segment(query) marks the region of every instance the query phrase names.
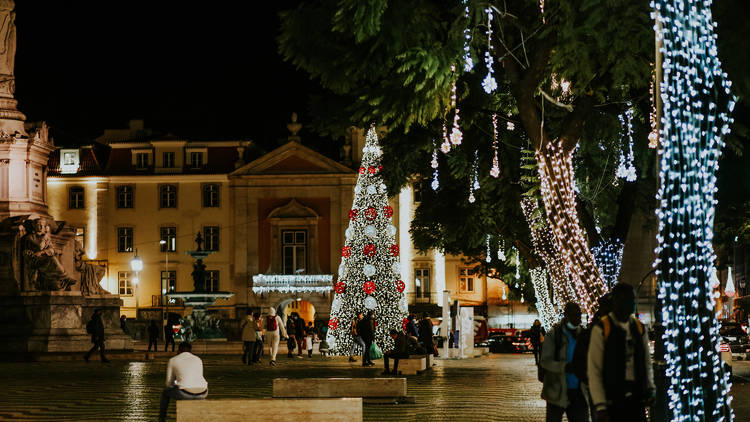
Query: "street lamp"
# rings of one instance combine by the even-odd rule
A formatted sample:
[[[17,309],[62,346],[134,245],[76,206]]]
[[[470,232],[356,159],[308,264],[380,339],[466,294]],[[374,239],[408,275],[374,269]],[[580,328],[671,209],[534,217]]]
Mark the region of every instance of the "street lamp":
[[[162,281],[164,282],[164,286],[162,288],[162,293],[165,303],[165,307],[164,318],[168,323],[168,317],[169,295],[168,297],[169,289],[169,285],[170,279],[168,269],[168,256],[169,246],[166,244],[168,243],[166,239],[161,239],[159,243],[164,247],[165,257],[165,266],[164,277],[162,277]]]
[[[138,317],[137,313],[138,309],[138,290],[139,276],[139,272],[143,270],[143,263],[142,259],[138,256],[137,249],[135,251],[135,256],[131,259],[130,263],[131,269],[135,272],[135,276],[133,277],[132,281],[135,286],[136,318]]]

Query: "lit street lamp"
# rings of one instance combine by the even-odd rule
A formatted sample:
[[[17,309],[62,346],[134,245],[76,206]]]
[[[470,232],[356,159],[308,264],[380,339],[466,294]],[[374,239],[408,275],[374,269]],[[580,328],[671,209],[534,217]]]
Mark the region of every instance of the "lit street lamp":
[[[165,255],[165,268],[164,275],[161,279],[164,284],[162,288],[162,293],[165,303],[165,307],[164,318],[168,323],[168,317],[169,295],[169,283],[168,260],[168,255],[169,247],[167,244],[167,240],[161,239],[159,243],[164,247]]]
[[[143,263],[142,259],[138,255],[136,248],[135,255],[130,262],[131,269],[135,272],[135,276],[131,279],[135,287],[136,317],[138,317],[137,310],[138,312],[138,290],[139,276],[139,272],[143,270]]]

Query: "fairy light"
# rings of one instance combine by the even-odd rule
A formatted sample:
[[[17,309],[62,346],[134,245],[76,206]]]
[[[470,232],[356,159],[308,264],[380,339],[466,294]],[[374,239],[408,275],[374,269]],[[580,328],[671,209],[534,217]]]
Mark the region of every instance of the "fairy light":
[[[486,256],[485,261],[489,264],[492,260],[491,248],[490,241],[491,243],[491,238],[490,234],[486,234]]]
[[[493,15],[492,8],[489,7],[484,10],[487,14],[487,41],[488,45],[487,50],[484,55],[484,59],[488,72],[482,83],[483,88],[488,95],[497,89],[497,83],[494,77],[494,71],[493,66],[494,58],[492,53],[494,50],[492,43],[492,25]]]
[[[543,151],[536,151],[536,155],[542,196],[553,242],[563,261],[563,268],[566,269],[580,305],[586,314],[593,315],[598,305],[597,301],[607,290],[588,245],[588,241],[581,228],[577,214],[575,184],[573,177],[572,151],[566,151],[559,140],[548,143]]]
[[[613,287],[617,282],[621,266],[624,244],[618,239],[611,239],[591,248],[598,267],[604,281],[608,288]]]
[[[549,330],[553,324],[557,322],[558,317],[549,295],[548,280],[547,272],[541,267],[537,267],[529,270],[536,299],[536,307],[542,324],[546,330]]]
[[[513,251],[515,255],[515,279],[518,280],[520,279],[520,255],[518,251],[515,247],[512,247]],[[518,287],[518,281],[516,281],[516,287]]]
[[[478,176],[478,152],[479,151],[475,150],[474,157],[474,161],[472,167],[472,178],[469,189],[470,190],[470,194],[468,199],[470,203],[474,203],[476,199],[474,193],[481,188],[480,187]]]
[[[545,16],[544,18],[545,8],[545,0],[539,0],[539,4],[540,12],[542,16],[542,22],[545,23],[546,23]]]
[[[443,141],[440,148],[443,153],[447,154],[451,149],[451,143],[447,133],[447,125],[445,119],[446,118],[443,118],[442,129],[442,137]],[[446,106],[445,114],[449,113],[448,112],[448,110]]]
[[[504,262],[506,259],[504,243],[504,240],[500,239],[498,242],[498,246],[497,257],[501,262]]]
[[[431,188],[436,192],[439,188],[439,179],[438,177],[439,173],[438,169],[439,165],[438,160],[438,154],[436,144],[436,142],[433,138],[433,150],[432,155],[431,166],[433,170],[433,178],[431,184]]]
[[[497,114],[492,114],[493,138],[493,149],[494,155],[490,171],[490,175],[495,178],[498,178],[500,173],[498,154],[498,142],[497,119]]]
[[[502,299],[503,301],[507,300],[507,297],[506,288],[504,285],[502,288],[503,291],[502,295]]]
[[[462,143],[463,135],[459,125],[460,117],[460,111],[457,105],[457,101],[455,77],[451,87],[451,106],[454,110],[454,116],[452,129],[449,137],[451,146],[457,146]],[[455,65],[451,65],[451,72],[455,75]]]
[[[464,7],[464,17],[466,20],[466,26],[464,30],[464,42],[463,49],[464,53],[463,57],[464,61],[464,72],[471,72],[474,67],[474,63],[471,54],[470,47],[470,43],[472,38],[470,26],[470,11],[469,7],[468,0],[462,0]]]
[[[655,72],[652,76],[652,83],[649,88],[650,99],[650,103],[651,107],[649,115],[650,127],[651,129],[647,139],[649,140],[648,147],[654,149],[658,147],[658,134],[657,115],[655,98],[654,91],[654,87],[656,84],[656,75]]]
[[[624,140],[623,144],[627,144],[628,149],[627,158],[622,149],[620,150],[619,163],[618,168],[616,173],[617,177],[621,178],[629,182],[635,181],[637,177],[636,173],[636,169],[634,165],[633,142],[633,127],[632,122],[633,114],[633,110],[628,102],[628,108],[624,118],[622,114],[618,116],[619,119],[624,132]]]
[[[718,352],[719,336],[711,278],[714,268],[713,233],[716,186],[716,174],[724,136],[728,134],[734,102],[730,90],[731,84],[718,58],[710,0],[652,0],[651,5],[656,30],[662,35],[663,80],[659,87],[663,111],[660,124],[660,185],[657,192],[659,222],[655,265],[665,330],[664,335],[669,419],[676,421],[731,421],[734,415],[731,409],[730,381]]]

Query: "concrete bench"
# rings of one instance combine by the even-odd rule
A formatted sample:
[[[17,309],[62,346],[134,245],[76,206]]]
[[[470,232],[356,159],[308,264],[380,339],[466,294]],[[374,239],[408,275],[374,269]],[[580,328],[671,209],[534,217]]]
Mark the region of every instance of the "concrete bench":
[[[427,366],[427,357],[424,355],[412,355],[407,359],[399,359],[398,371],[405,375],[415,375],[419,372],[425,371],[428,367]]]
[[[177,409],[177,422],[201,422],[212,421],[235,422],[245,422],[249,420],[266,420],[270,421],[285,420],[296,420],[300,421],[323,420],[333,422],[355,422],[363,420],[362,405],[362,398],[338,398],[324,399],[316,398],[314,399],[236,399],[206,400],[180,400],[176,401]]]
[[[273,398],[337,398],[350,397],[373,398],[397,398],[406,396],[406,378],[310,378],[300,379],[276,378],[273,382]]]

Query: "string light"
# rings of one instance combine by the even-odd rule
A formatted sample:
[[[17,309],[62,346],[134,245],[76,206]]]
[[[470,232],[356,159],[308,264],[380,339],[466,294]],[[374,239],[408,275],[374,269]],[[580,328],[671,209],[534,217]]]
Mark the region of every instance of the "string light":
[[[497,114],[492,114],[493,138],[493,149],[494,155],[490,172],[490,175],[495,178],[498,178],[500,173],[499,163],[498,156],[498,143],[497,120]]]
[[[463,136],[459,123],[460,118],[459,114],[460,110],[457,106],[456,97],[456,88],[455,77],[451,89],[451,106],[454,110],[454,118],[453,123],[452,130],[450,134],[450,143],[454,146],[459,146],[462,142]],[[451,65],[451,72],[455,75],[455,65]]]
[[[502,299],[503,301],[507,300],[506,287],[504,286],[502,286],[502,291],[503,291],[502,295]]]
[[[637,177],[636,173],[636,169],[634,165],[633,142],[633,128],[632,124],[633,110],[628,102],[628,109],[625,113],[625,118],[623,115],[619,115],[618,117],[623,128],[625,141],[624,144],[627,144],[628,148],[627,158],[622,149],[620,150],[619,165],[616,173],[617,177],[624,179],[629,182],[635,181]]]
[[[506,258],[505,252],[504,249],[504,241],[505,240],[502,239],[498,240],[498,246],[497,257],[501,262],[505,262]]]
[[[492,53],[494,50],[492,43],[492,25],[493,15],[492,8],[489,7],[485,9],[488,18],[487,25],[487,31],[486,31],[488,43],[487,51],[485,51],[485,64],[486,64],[488,73],[482,83],[483,88],[488,95],[497,89],[497,83],[494,77],[494,71],[493,66],[494,58]]]
[[[656,84],[656,76],[655,71],[652,76],[652,83],[649,88],[650,100],[651,109],[649,115],[650,127],[651,129],[647,139],[649,140],[648,147],[654,149],[658,147],[658,134],[657,115],[655,97],[654,92],[654,88]],[[659,35],[656,36],[659,38]]]
[[[539,4],[540,12],[542,16],[542,22],[545,23],[546,23],[545,16],[544,18],[545,6],[545,0],[539,0]]]
[[[720,339],[711,284],[711,276],[714,269],[713,232],[718,161],[724,143],[722,139],[729,131],[734,101],[730,91],[731,84],[718,58],[710,0],[652,0],[651,5],[656,30],[661,33],[663,61],[663,82],[659,85],[663,108],[660,129],[660,185],[657,192],[658,208],[657,258],[655,263],[664,328],[664,336],[669,420],[678,421],[729,421],[733,420],[729,375],[724,371],[718,348]]]
[[[490,263],[492,260],[491,250],[490,241],[490,234],[487,234],[486,237],[486,257],[485,259],[487,263]]]
[[[548,279],[546,271],[540,267],[536,267],[529,270],[536,299],[536,307],[540,317],[541,322],[545,329],[549,330],[553,324],[557,322],[557,314],[549,296]]]
[[[438,158],[438,154],[436,144],[436,142],[433,138],[433,150],[432,155],[431,166],[433,169],[433,178],[431,184],[431,188],[436,192],[439,188],[438,167],[439,167]]]
[[[518,251],[514,246],[512,249],[515,254],[515,279],[518,280],[520,279],[520,255]],[[516,280],[516,287],[518,287],[518,283]]]
[[[612,239],[604,242],[592,248],[592,252],[598,266],[603,279],[608,288],[613,287],[617,282],[621,266],[624,244],[618,239]]]
[[[470,11],[469,7],[468,0],[461,0],[464,5],[464,16],[466,20],[466,26],[464,30],[464,43],[463,47],[464,55],[463,57],[464,61],[464,72],[472,72],[474,65],[470,50],[471,35],[470,22]]]
[[[469,189],[470,191],[469,197],[468,199],[470,203],[474,203],[476,199],[474,193],[481,188],[478,179],[478,152],[479,151],[475,150],[474,157],[474,161],[472,167],[472,178]]]
[[[451,151],[451,145],[450,140],[447,133],[447,127],[446,123],[445,118],[443,118],[442,129],[442,135],[443,141],[441,144],[441,151],[446,154]],[[448,110],[446,106],[445,114],[449,113],[448,112]]]

